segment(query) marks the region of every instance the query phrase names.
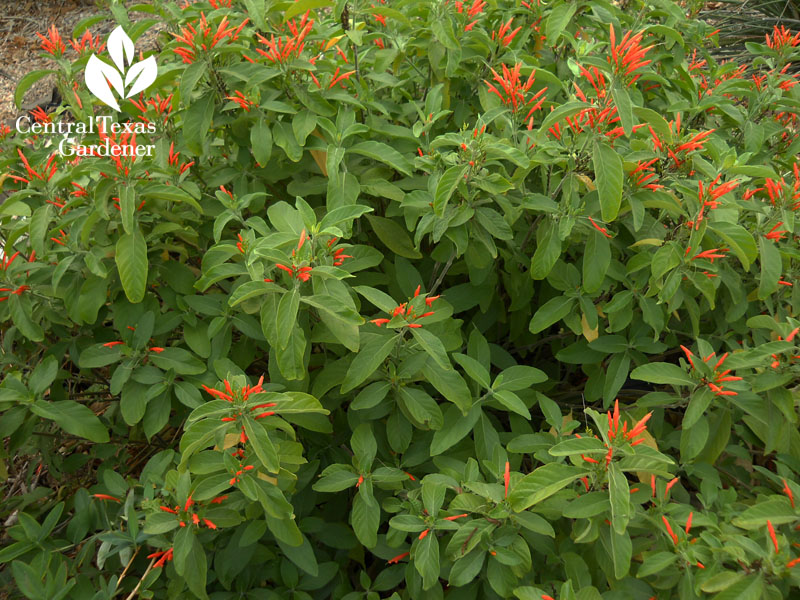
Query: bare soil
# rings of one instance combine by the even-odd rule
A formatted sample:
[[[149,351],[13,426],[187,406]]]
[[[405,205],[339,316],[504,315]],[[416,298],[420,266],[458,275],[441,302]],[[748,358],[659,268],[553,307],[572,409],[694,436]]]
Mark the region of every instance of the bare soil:
[[[18,108],[13,101],[18,82],[23,76],[35,70],[52,68],[54,64],[48,55],[42,55],[41,42],[36,33],[46,34],[49,27],[55,25],[67,47],[66,56],[73,59],[78,56],[69,44],[76,25],[85,18],[101,14],[107,18],[89,27],[90,32],[104,40],[116,25],[109,9],[104,7],[102,0],[0,0],[0,103],[0,124],[8,124],[19,116],[41,106],[48,112],[57,106],[59,100],[55,94],[54,76],[49,76],[34,84],[25,94]],[[147,51],[155,48],[159,34],[165,27],[161,23],[146,32],[136,43],[137,51]],[[133,22],[154,16],[146,13],[134,12],[128,14]],[[127,0],[126,5],[150,3],[150,0]]]

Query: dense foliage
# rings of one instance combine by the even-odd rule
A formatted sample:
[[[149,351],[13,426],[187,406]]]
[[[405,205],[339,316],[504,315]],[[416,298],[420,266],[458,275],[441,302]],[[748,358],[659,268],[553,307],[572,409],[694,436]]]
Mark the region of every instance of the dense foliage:
[[[521,600],[770,599],[797,597],[800,587],[800,435],[798,431],[800,340],[798,120],[800,89],[788,66],[797,56],[800,36],[777,28],[763,44],[748,43],[749,64],[717,64],[709,52],[719,34],[669,0],[592,1],[432,0],[204,0],[189,4],[157,0],[151,5],[109,7],[131,39],[165,21],[155,83],[111,110],[88,93],[82,74],[92,54],[107,62],[108,50],[86,20],[69,37],[53,28],[41,37],[64,101],[55,113],[36,112],[36,129],[0,133],[3,171],[0,426],[3,493],[0,585],[14,598],[96,600],[116,598],[378,599],[517,598]],[[97,126],[73,137],[112,156],[71,156],[58,128],[91,121]],[[156,145],[150,156],[113,156],[139,144]],[[25,76],[16,96],[45,74]],[[148,14],[132,24],[127,10]]]

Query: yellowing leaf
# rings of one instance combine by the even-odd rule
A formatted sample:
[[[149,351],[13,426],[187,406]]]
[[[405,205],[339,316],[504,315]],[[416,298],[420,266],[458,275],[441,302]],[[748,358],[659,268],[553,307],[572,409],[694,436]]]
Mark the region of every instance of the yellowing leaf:
[[[577,178],[586,185],[588,191],[595,191],[596,187],[594,182],[591,178],[586,175],[582,174],[576,174]]]
[[[322,172],[325,177],[329,176],[328,175],[327,166],[327,153],[326,151],[310,149],[310,153]],[[324,140],[324,138],[316,128],[311,134],[319,138]]]
[[[574,420],[572,416],[572,412],[571,410],[562,418],[562,430],[570,421]],[[551,427],[549,431],[553,436],[557,436],[558,434],[554,427]]]
[[[599,337],[599,325],[594,328],[595,329],[590,329],[588,322],[584,313],[582,313],[581,322],[582,328],[582,332],[587,341],[591,342],[595,340]]]
[[[637,439],[641,439],[643,440],[642,444],[650,447],[655,450],[658,450],[658,446],[656,441],[650,433],[646,430],[644,430]],[[651,473],[644,471],[640,471],[636,473],[636,474],[640,482],[645,483],[649,485],[651,478]]]
[[[643,245],[660,246],[663,244],[663,240],[655,238],[646,238],[637,241],[629,246],[630,248],[641,246]]]
[[[266,481],[274,485],[277,485],[277,479],[269,476],[261,472],[258,472],[258,478]]]
[[[323,51],[327,51],[337,43],[338,41],[344,37],[344,35],[340,35],[332,38],[328,41]]]

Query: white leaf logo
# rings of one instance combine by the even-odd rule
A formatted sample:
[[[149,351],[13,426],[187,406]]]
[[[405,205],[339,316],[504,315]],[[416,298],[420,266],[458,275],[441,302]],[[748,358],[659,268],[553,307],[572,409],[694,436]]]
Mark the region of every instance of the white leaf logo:
[[[132,41],[119,25],[109,36],[107,45],[109,54],[115,65],[106,63],[93,54],[89,59],[85,71],[85,81],[88,88],[99,100],[117,111],[121,110],[114,93],[121,98],[129,98],[143,91],[153,83],[157,75],[157,65],[154,57],[133,64],[135,48]]]

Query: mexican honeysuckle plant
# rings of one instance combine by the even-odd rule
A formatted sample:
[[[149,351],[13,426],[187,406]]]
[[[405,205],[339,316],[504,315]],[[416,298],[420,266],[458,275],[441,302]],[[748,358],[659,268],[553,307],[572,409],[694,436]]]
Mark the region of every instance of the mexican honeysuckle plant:
[[[16,101],[40,78],[52,76],[63,100],[58,108],[25,114],[0,131],[0,319],[0,481],[0,588],[12,598],[98,600],[117,598],[294,599],[775,600],[800,595],[800,435],[797,428],[800,373],[800,205],[798,33],[779,26],[734,63],[716,59],[720,32],[669,0],[550,0],[282,0],[158,0],[137,6],[115,0],[70,31],[53,24],[38,40],[51,66],[20,79]],[[146,48],[141,36],[159,24],[157,42]]]

